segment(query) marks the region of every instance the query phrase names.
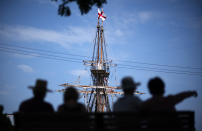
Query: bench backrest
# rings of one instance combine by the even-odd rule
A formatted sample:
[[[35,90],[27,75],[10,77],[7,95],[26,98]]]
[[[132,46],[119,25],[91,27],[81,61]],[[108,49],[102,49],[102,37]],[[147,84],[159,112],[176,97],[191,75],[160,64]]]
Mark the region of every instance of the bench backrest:
[[[71,113],[67,114],[49,113],[26,114],[20,113],[15,113],[14,116],[16,131],[54,131],[71,131],[81,130],[79,131],[90,130],[131,130],[131,128],[134,130],[167,130],[190,131],[195,131],[194,124],[194,112],[188,111],[180,111],[182,112],[170,113],[137,113],[123,113],[119,112],[97,113]]]

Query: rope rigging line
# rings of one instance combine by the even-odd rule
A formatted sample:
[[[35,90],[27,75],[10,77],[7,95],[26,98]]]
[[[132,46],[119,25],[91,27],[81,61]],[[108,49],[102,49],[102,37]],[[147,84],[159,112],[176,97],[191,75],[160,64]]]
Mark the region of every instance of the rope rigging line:
[[[33,51],[33,50],[36,51],[43,52],[44,54],[44,52],[52,54],[60,54],[68,56],[84,57],[81,59],[87,58],[91,58],[91,57],[83,55],[73,54],[61,52],[57,52],[48,50],[40,49],[33,48],[20,46],[11,44],[0,43],[1,48],[3,45],[3,47],[7,46],[5,47],[21,48]],[[180,68],[187,69],[202,70],[202,67],[198,67],[184,66],[174,65],[160,64],[150,63],[137,61],[129,60],[117,59],[113,59],[113,61],[128,63],[134,63],[146,65],[150,65],[162,67],[169,67],[178,68],[182,69]],[[104,43],[105,45],[105,42]]]
[[[53,55],[49,53],[51,52],[39,52],[35,50],[29,49],[29,50],[25,48],[20,48],[22,47],[16,49],[16,48],[9,46],[10,47],[5,47],[1,45],[0,46],[0,51],[8,53],[15,53],[30,56],[36,57],[49,59],[56,60],[66,61],[71,62],[82,63],[82,60],[84,60],[80,58],[66,57],[58,55]],[[167,73],[180,74],[195,75],[202,76],[202,74],[201,70],[194,71],[184,70],[180,70],[174,69],[176,70],[165,68],[158,68],[143,66],[139,66],[124,64],[119,64],[119,66],[117,68],[131,69],[138,70],[148,71],[159,72]],[[196,68],[199,69],[201,68]],[[195,67],[194,69],[196,69]]]

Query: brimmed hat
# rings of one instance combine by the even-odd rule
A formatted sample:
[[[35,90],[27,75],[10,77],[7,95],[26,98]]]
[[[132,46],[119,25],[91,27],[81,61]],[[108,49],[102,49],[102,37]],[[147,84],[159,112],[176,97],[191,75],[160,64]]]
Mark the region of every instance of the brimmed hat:
[[[38,79],[39,80],[36,80],[35,86],[30,86],[27,88],[40,92],[52,92],[52,90],[47,89],[47,81],[46,80],[42,80]]]
[[[139,82],[135,82],[132,77],[125,77],[122,79],[121,86],[121,87],[123,90],[128,89],[133,89],[140,85],[140,83]]]

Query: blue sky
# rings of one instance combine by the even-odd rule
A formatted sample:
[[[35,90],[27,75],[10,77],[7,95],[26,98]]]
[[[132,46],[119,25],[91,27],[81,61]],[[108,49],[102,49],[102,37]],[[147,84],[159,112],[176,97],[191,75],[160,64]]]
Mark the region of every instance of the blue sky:
[[[202,83],[202,63],[201,59],[202,39],[202,2],[199,0],[158,0],[154,1],[150,0],[108,0],[108,2],[104,7],[104,11],[108,18],[104,22],[105,36],[109,58],[113,60],[113,62],[119,65],[115,68],[111,68],[110,85],[119,85],[119,80],[125,76],[132,76],[136,81],[140,81],[141,85],[138,90],[147,94],[139,96],[143,101],[150,97],[147,88],[147,83],[149,79],[156,76],[160,76],[166,83],[166,91],[165,95],[172,94],[187,90],[196,90],[199,94],[197,98],[190,98],[177,105],[177,110],[194,110],[195,112],[197,130],[200,130],[200,122],[202,117],[201,104],[202,99],[201,95],[202,91],[201,87]],[[1,0],[0,3],[0,67],[0,104],[3,104],[7,113],[11,113],[18,110],[18,107],[21,101],[31,97],[32,93],[27,87],[35,84],[35,79],[40,78],[48,80],[48,87],[53,90],[61,89],[63,88],[57,85],[67,82],[75,82],[79,76],[81,76],[80,83],[85,84],[90,84],[90,80],[89,67],[85,67],[82,63],[82,59],[87,60],[92,56],[93,42],[95,36],[97,20],[97,8],[93,7],[91,11],[86,15],[81,15],[76,4],[69,5],[73,14],[69,17],[62,17],[57,14],[57,7],[59,3],[55,3],[48,0],[21,0],[17,1],[7,0]],[[20,54],[15,51],[7,52],[8,45],[26,47],[64,53],[67,55],[55,53],[51,55],[58,55],[67,59],[76,60],[78,63],[60,60],[42,58],[43,54],[37,52],[27,53],[30,55],[24,55]],[[47,94],[46,100],[52,103],[56,111],[58,106],[62,102],[62,94],[56,92]],[[122,69],[123,65],[130,65]],[[80,99],[81,103],[84,100]]]

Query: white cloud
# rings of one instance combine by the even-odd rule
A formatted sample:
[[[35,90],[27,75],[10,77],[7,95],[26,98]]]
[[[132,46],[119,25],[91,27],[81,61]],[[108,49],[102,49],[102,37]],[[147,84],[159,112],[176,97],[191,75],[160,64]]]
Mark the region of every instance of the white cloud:
[[[84,70],[72,70],[71,73],[72,75],[77,76],[88,76],[88,71]]]
[[[124,35],[123,34],[123,32],[119,29],[118,29],[115,31],[115,35],[120,36]]]
[[[12,85],[8,84],[0,84],[0,95],[7,95],[11,93],[11,90],[15,89],[16,87]]]
[[[39,2],[37,3],[43,4],[56,5],[55,3],[57,3],[52,0],[32,0],[37,2]]]
[[[143,12],[139,12],[138,15],[140,22],[145,23],[143,22],[147,22],[152,16],[152,13],[148,11],[141,11]]]
[[[63,47],[69,48],[71,49],[72,47],[81,46],[85,44],[92,44],[94,39],[96,30],[95,26],[87,25],[89,26],[70,26],[68,27],[64,30],[59,30],[47,29],[39,28],[28,26],[20,26],[0,25],[0,39],[8,41],[20,41],[29,43],[30,42],[36,42],[40,43],[41,42],[51,44],[58,44]],[[139,23],[143,23],[147,22],[154,16],[152,11],[139,11],[137,12],[125,12],[121,14],[118,18],[114,16],[111,17],[111,19],[110,23],[105,24],[105,36],[107,44],[121,44],[126,43],[127,39],[134,36],[137,27]]]
[[[124,11],[119,14],[119,17],[116,16],[118,15],[112,15],[110,18],[110,23],[106,23],[105,30],[106,34],[105,34],[107,41],[107,43],[113,44],[113,43],[117,44],[121,44],[123,43],[125,44],[128,39],[135,36],[136,30],[139,25],[139,24],[143,24],[148,22],[148,21],[152,20],[153,17],[156,17],[156,13],[152,11],[146,11],[142,10],[144,11],[133,11],[127,12],[129,11]]]
[[[63,31],[57,31],[48,29],[44,29],[27,26],[1,26],[0,29],[0,38],[8,40],[12,40],[14,41],[19,40],[17,41],[36,42],[47,42],[52,43],[59,44],[64,47],[69,47],[75,44],[91,43],[95,34],[94,35],[95,29],[96,28],[90,27],[74,27],[72,26]]]
[[[34,72],[32,68],[33,67],[31,67],[27,65],[21,64],[23,65],[18,65],[17,67],[23,71],[29,73],[30,73]]]
[[[0,95],[8,95],[9,93],[9,91],[0,90]]]
[[[29,1],[37,3],[45,6],[49,6],[50,5],[54,7],[58,7],[58,6],[57,2],[56,2],[52,0],[29,0]],[[23,1],[27,2],[27,0],[20,0]]]
[[[156,13],[152,11],[129,11],[131,12],[124,11],[126,12],[121,12],[118,18],[115,14],[115,16],[111,16],[112,18],[111,17],[112,24],[109,25],[113,27],[118,27],[122,29],[130,30],[131,28],[132,27],[133,27],[140,23],[144,23],[150,20],[155,16],[156,16]]]

